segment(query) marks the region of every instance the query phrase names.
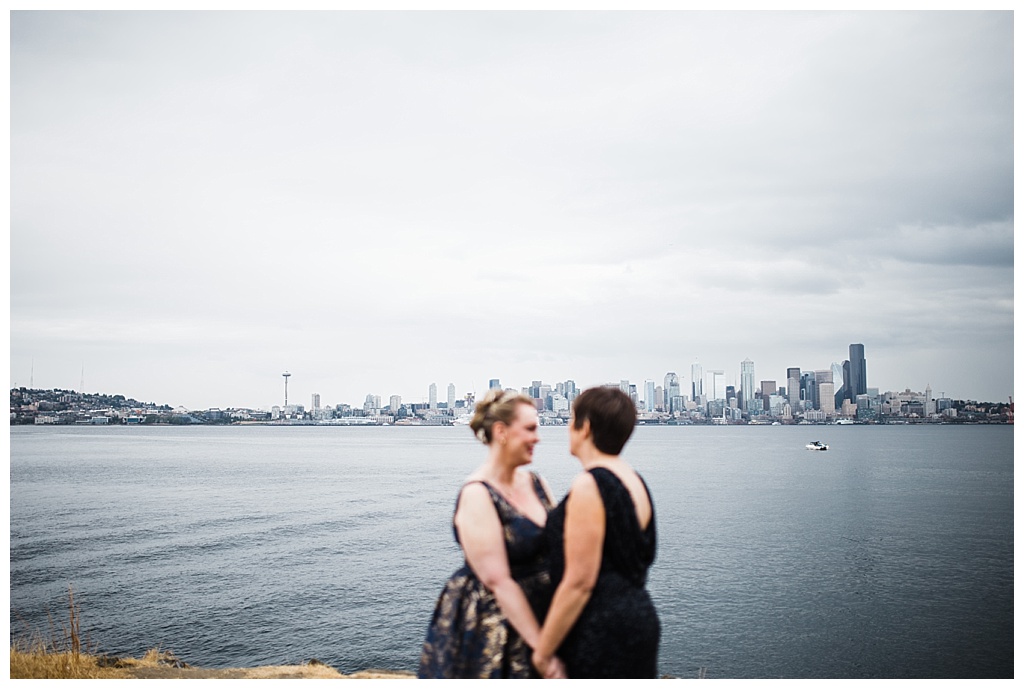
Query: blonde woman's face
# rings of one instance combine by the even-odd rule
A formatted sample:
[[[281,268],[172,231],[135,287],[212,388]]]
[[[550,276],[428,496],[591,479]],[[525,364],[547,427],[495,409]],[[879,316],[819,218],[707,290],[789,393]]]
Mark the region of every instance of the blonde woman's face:
[[[527,464],[532,462],[534,446],[539,442],[539,419],[537,411],[533,406],[525,404],[518,404],[516,416],[507,428],[505,450],[518,464]]]

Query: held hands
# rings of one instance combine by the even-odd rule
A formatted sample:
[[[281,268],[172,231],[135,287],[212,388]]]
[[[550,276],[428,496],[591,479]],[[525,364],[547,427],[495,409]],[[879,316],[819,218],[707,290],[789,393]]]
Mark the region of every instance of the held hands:
[[[557,656],[543,656],[535,651],[532,656],[532,660],[534,665],[545,679],[568,679],[564,663]]]

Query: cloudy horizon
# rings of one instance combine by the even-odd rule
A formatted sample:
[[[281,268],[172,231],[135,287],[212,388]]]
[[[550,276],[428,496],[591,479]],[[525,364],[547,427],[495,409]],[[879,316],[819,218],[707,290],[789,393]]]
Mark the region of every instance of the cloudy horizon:
[[[290,371],[289,401],[361,405],[367,394],[425,402],[429,385],[481,394],[491,377],[515,388],[572,379],[582,387],[627,379],[639,387],[675,371],[689,391],[691,363],[725,372],[725,384],[738,385],[740,361],[753,360],[756,380],[785,382],[786,368],[825,369],[847,358],[850,343],[864,344],[869,386],[1001,403],[1013,392],[1013,12],[11,12],[11,387],[80,389],[176,406],[269,408],[283,400],[281,372]]]

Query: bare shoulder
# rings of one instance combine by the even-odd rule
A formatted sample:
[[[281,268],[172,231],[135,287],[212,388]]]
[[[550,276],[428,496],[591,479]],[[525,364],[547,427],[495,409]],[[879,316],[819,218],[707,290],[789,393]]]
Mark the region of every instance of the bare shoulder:
[[[603,506],[596,480],[590,473],[585,471],[581,473],[574,478],[569,490],[567,498],[568,502],[574,505],[589,505],[594,507]]]
[[[484,502],[490,502],[490,494],[486,486],[481,480],[470,477],[460,488],[460,507],[463,503],[476,504]]]
[[[581,489],[585,491],[597,491],[597,486],[596,481],[589,471],[583,471],[575,476],[570,487],[570,491]]]

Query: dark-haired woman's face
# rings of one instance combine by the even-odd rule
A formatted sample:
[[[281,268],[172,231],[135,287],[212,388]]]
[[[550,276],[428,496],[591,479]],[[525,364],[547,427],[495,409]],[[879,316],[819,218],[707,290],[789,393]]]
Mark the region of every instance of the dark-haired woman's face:
[[[577,452],[582,439],[582,428],[576,428],[576,419],[575,412],[571,412],[568,431],[569,437],[569,446],[570,454],[578,457]]]

